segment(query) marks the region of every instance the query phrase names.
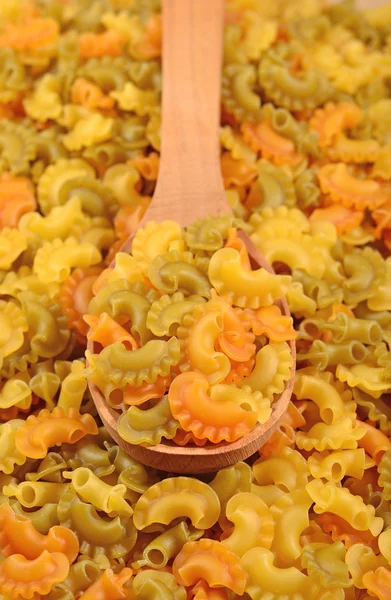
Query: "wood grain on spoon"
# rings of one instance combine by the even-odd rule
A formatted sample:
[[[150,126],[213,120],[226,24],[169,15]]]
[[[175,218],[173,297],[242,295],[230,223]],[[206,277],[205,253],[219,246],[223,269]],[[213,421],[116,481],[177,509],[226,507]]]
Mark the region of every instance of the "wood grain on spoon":
[[[197,219],[212,215],[231,212],[227,202],[220,167],[219,135],[223,24],[224,20],[224,0],[163,0],[163,68],[162,143],[159,176],[154,196],[140,226],[151,220],[159,222],[169,219],[176,221],[185,227]],[[233,443],[209,444],[203,447],[180,447],[168,441],[151,447],[128,444],[117,434],[116,425],[119,414],[108,405],[97,387],[90,382],[89,387],[99,414],[109,433],[121,448],[140,462],[164,471],[193,474],[215,471],[247,458],[264,444],[276,428],[287,408],[292,392],[295,369],[295,342],[289,342],[293,358],[291,376],[284,391],[274,404],[271,418],[264,424],[260,424],[249,434]],[[271,267],[245,234],[241,231],[240,236],[245,241],[254,270],[261,266],[271,271]],[[284,299],[279,303],[285,316],[290,314],[287,303]],[[129,239],[120,250],[130,252],[133,239]],[[94,354],[94,344],[89,340],[88,348]]]

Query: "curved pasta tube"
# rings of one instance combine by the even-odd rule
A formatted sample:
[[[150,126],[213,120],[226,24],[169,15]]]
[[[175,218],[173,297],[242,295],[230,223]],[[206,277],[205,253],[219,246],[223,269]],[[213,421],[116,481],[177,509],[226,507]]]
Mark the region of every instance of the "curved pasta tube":
[[[205,299],[198,295],[192,295],[185,298],[184,292],[177,292],[171,295],[164,295],[152,304],[147,315],[146,324],[148,328],[153,334],[159,337],[171,335],[176,335],[177,328],[182,322],[185,315],[191,313],[196,306],[205,302]]]
[[[25,599],[29,599],[33,598],[35,593],[44,595],[49,593],[53,584],[61,582],[67,577],[69,570],[69,562],[65,554],[58,552],[49,553],[46,549],[35,560],[29,560],[19,554],[15,554],[5,559],[0,565],[0,592],[16,597],[20,596]]]
[[[356,387],[366,393],[373,398],[377,399],[381,397],[382,393],[386,392],[390,387],[390,380],[385,376],[385,367],[375,367],[369,364],[364,363],[350,366],[346,366],[342,364],[338,365],[336,372],[336,376],[341,382],[345,382],[352,388]]]
[[[307,484],[309,473],[307,463],[300,453],[287,447],[282,449],[279,455],[268,457],[263,457],[257,460],[253,465],[253,474],[258,485],[262,486],[275,485],[285,492],[290,492],[301,488]]]
[[[208,396],[209,383],[207,377],[198,371],[190,371],[178,375],[171,384],[168,394],[168,399],[173,416],[178,420],[182,428],[186,431],[190,431],[199,439],[207,438],[214,443],[218,443],[224,440],[232,442],[249,433],[254,427],[257,421],[257,413],[245,410],[231,400],[220,402],[212,399],[212,389]]]
[[[27,173],[30,166],[30,162],[36,157],[37,144],[35,135],[31,127],[25,124],[12,121],[8,119],[2,119],[2,126],[0,134],[0,172],[8,171],[12,174]]]
[[[351,207],[361,210],[368,208],[375,208],[386,202],[387,198],[387,193],[378,182],[369,179],[363,180],[352,176],[348,171],[345,163],[338,163],[336,164],[331,164],[321,167],[318,173],[318,179],[323,193],[328,195],[333,202],[341,202],[344,206]]]
[[[22,515],[31,520],[36,530],[43,535],[47,535],[51,527],[58,525],[59,523],[57,516],[57,504],[53,503],[48,503],[41,507],[35,510],[24,511],[20,503],[17,501],[12,504],[13,509],[18,515]]]
[[[37,251],[34,261],[33,269],[43,283],[64,282],[69,276],[72,268],[77,267],[86,268],[101,262],[101,255],[99,251],[93,244],[87,243],[79,243],[74,237],[69,237],[64,242],[57,238],[52,242],[45,242],[41,248]]]
[[[174,293],[178,291],[182,291],[188,295],[198,295],[206,298],[210,298],[210,283],[207,276],[203,271],[207,270],[208,261],[202,258],[194,259],[192,252],[179,252],[176,250],[171,250],[165,254],[156,256],[150,263],[148,269],[148,277],[155,288],[164,293]]]
[[[276,305],[272,305],[267,307],[263,307],[257,310],[254,315],[249,314],[252,330],[256,336],[265,335],[271,340],[275,342],[281,342],[291,340],[296,338],[297,334],[293,326],[293,321],[292,317],[283,315],[280,308]],[[249,313],[249,309],[246,310]]]
[[[238,382],[238,387],[249,386],[253,392],[259,391],[266,397],[272,399],[274,395],[280,394],[284,389],[285,383],[290,377],[293,360],[288,344],[285,342],[271,342],[259,350],[256,355],[256,360],[254,368],[250,374]]]
[[[309,69],[296,75],[290,72],[289,66],[289,62],[280,57],[275,49],[271,48],[264,54],[259,64],[259,70],[258,74],[259,82],[267,96],[276,105],[292,110],[312,109],[323,104],[330,96],[332,92],[332,88],[327,77],[322,71],[315,69]],[[289,49],[285,52],[288,53]]]
[[[324,484],[319,480],[313,480],[305,487],[315,505],[314,510],[317,514],[321,514],[325,512],[330,512],[339,516],[347,521],[356,529],[360,531],[368,530],[374,535],[378,535],[381,531],[383,527],[383,519],[375,516],[375,510],[373,506],[365,504],[360,496],[353,496],[348,489],[339,487],[335,483],[329,482]]]
[[[60,407],[55,407],[51,412],[46,409],[41,410],[37,416],[30,415],[23,426],[18,430],[15,440],[16,446],[21,453],[30,458],[44,458],[51,446],[58,445],[65,443],[75,443],[88,434],[96,435],[99,432],[94,418],[88,414],[81,415],[77,409],[72,408],[65,410]]]
[[[274,519],[270,510],[264,502],[253,493],[249,492],[241,492],[232,497],[228,502],[226,508],[226,518],[234,524],[234,528],[231,534],[223,539],[221,543],[233,552],[240,557],[253,547],[262,547],[270,549],[271,547],[274,534]]]
[[[210,261],[208,273],[210,281],[219,294],[230,297],[235,305],[243,308],[247,307],[256,309],[261,307],[270,305],[277,299],[285,295],[291,280],[289,276],[282,276],[274,275],[262,268],[255,271],[247,271],[243,268],[239,251],[232,248],[222,248],[213,255]]]
[[[391,448],[391,442],[388,436],[371,425],[363,421],[360,421],[360,426],[365,429],[366,433],[359,441],[359,446],[364,449],[366,453],[370,455],[378,465],[385,452]]]
[[[110,519],[100,516],[94,506],[80,500],[73,489],[69,488],[62,497],[58,506],[58,516],[61,524],[77,532],[82,554],[99,562],[99,556],[103,554],[110,559],[119,559],[127,555],[135,546],[137,538],[137,531],[133,524],[132,519],[127,516],[123,517],[117,516]]]
[[[354,586],[359,589],[365,589],[365,586],[363,582],[363,577],[365,573],[376,570],[380,566],[386,566],[387,562],[382,555],[376,555],[370,547],[362,543],[356,543],[349,547],[346,553],[345,561],[353,580]],[[380,534],[379,541],[381,537],[384,534]]]
[[[314,597],[314,593],[316,589],[311,579],[295,567],[279,568],[274,565],[275,556],[270,550],[260,547],[250,549],[241,559],[241,565],[247,576],[246,591],[252,599],[261,598],[264,594],[268,594],[272,598],[286,598],[290,600],[309,600]]]
[[[159,535],[144,548],[141,558],[132,564],[133,568],[147,567],[156,569],[160,569],[166,566],[170,559],[175,557],[183,547],[185,543],[199,539],[204,534],[204,530],[191,530],[185,521],[183,521]]]
[[[38,481],[34,482],[23,481],[17,485],[12,483],[3,487],[3,494],[8,497],[15,496],[22,506],[28,508],[43,507],[47,504],[58,503],[61,497],[67,489],[68,485],[64,483],[60,483],[42,482]]]
[[[321,109],[316,109],[309,122],[310,129],[317,132],[319,136],[318,144],[322,147],[329,146],[333,144],[339,134],[347,129],[352,129],[363,119],[363,113],[359,106],[351,102],[342,102],[337,104],[329,102]]]
[[[133,578],[133,590],[136,592],[137,596],[143,600],[163,598],[170,600],[186,600],[186,589],[178,584],[173,574],[169,572],[159,571],[150,569],[146,569],[140,572]]]
[[[121,515],[125,515],[132,516],[133,510],[124,498],[126,491],[126,487],[122,484],[112,486],[104,482],[95,475],[90,469],[84,467],[80,467],[71,472],[64,472],[63,475],[71,480],[73,489],[84,501],[89,502],[96,508],[109,514],[115,512]]]
[[[240,595],[244,593],[246,585],[246,574],[240,565],[239,557],[220,542],[204,538],[198,541],[186,543],[173,562],[173,573],[179,584],[187,586],[196,584],[201,579],[207,582],[210,587],[225,587]]]
[[[16,514],[9,505],[3,504],[0,508],[0,522],[1,526],[0,537],[0,545],[2,554],[7,557],[13,554],[20,554],[30,560],[38,558],[41,553],[46,549],[49,553],[58,552],[63,553],[68,558],[70,565],[74,562],[79,552],[79,544],[76,536],[74,532],[62,526],[57,526],[51,527],[47,535],[43,535],[36,530],[32,522],[24,516]]]
[[[216,523],[220,513],[220,501],[215,491],[208,485],[198,480],[185,477],[177,477],[175,478],[168,478],[152,485],[139,499],[134,508],[133,520],[137,529],[141,530],[155,523],[169,524],[176,518],[185,516],[189,517],[194,527],[201,529],[207,529]]]
[[[101,344],[104,348],[116,342],[121,342],[127,350],[137,350],[139,346],[134,338],[129,334],[127,330],[111,317],[107,313],[103,312],[98,318],[94,315],[83,315],[84,320],[92,330],[87,334],[87,338]]]
[[[324,329],[332,332],[334,342],[339,343],[348,340],[357,340],[365,344],[374,345],[382,341],[383,334],[382,329],[376,321],[368,321],[364,319],[351,318],[344,313],[340,312],[334,320],[330,323],[325,324]]]
[[[6,302],[2,300],[0,302],[0,325],[1,329],[0,346],[0,355],[3,359],[19,349],[23,345],[24,339],[24,334],[28,329],[28,324],[23,310],[15,303],[11,301]],[[4,394],[6,387],[7,381],[2,390],[2,394]],[[3,408],[7,408],[7,406],[2,406]]]
[[[111,317],[115,319],[119,317],[129,317],[131,324],[130,333],[143,344],[150,340],[152,336],[146,325],[146,319],[152,303],[156,300],[157,292],[152,290],[148,291],[145,285],[138,282],[134,284],[130,284],[125,280],[119,280],[111,283],[101,289],[89,304],[88,313],[99,316],[103,312],[108,313]]]
[[[25,235],[21,233],[18,229],[5,227],[0,233],[0,269],[9,270],[16,259],[27,249],[28,245],[27,239]]]
[[[302,555],[301,535],[309,524],[309,510],[312,504],[311,498],[305,489],[300,489],[284,495],[280,498],[272,505],[271,510],[275,523],[274,535],[271,548],[280,562],[286,565],[294,564],[292,563]]]
[[[386,595],[390,587],[391,581],[390,572],[388,568],[381,566],[374,571],[369,571],[363,575],[363,583],[368,591],[378,596],[378,598],[386,600]]]
[[[320,370],[324,370],[329,366],[339,365],[337,368],[347,365],[356,365],[363,362],[368,355],[368,350],[361,342],[355,341],[350,341],[340,344],[326,343],[319,339],[315,339],[307,352],[298,353],[298,360],[308,360],[311,364],[315,366]]]
[[[96,362],[94,368],[101,377],[106,378],[118,387],[123,388],[128,384],[135,386],[139,386],[145,381],[152,383],[156,381],[159,376],[167,376],[172,366],[178,364],[180,350],[178,338],[172,336],[168,341],[162,340],[150,340],[143,346],[137,350],[132,351],[128,351],[122,343],[117,342],[104,349],[96,357]],[[93,372],[87,374],[92,378]]]
[[[354,413],[348,414],[332,425],[319,422],[314,425],[307,431],[299,431],[296,435],[296,444],[299,449],[303,449],[308,451],[314,449],[320,452],[327,450],[348,450],[357,448],[358,442],[365,434],[365,430],[360,425],[356,418]]]
[[[245,119],[252,121],[259,119],[260,115],[261,100],[259,96],[253,89],[256,82],[256,71],[253,65],[230,64],[225,66],[223,70],[222,89],[222,102],[227,111],[235,117],[239,122]]]
[[[182,324],[177,331],[177,335],[180,340],[183,357],[180,363],[180,367],[182,371],[198,370],[204,374],[208,381],[212,384],[219,383],[228,375],[231,368],[231,363],[228,357],[222,352],[216,350],[217,343],[224,330],[224,324],[223,315],[221,310],[208,310],[208,305],[202,305],[195,308],[192,313],[185,315]]]
[[[160,443],[163,437],[166,439],[173,439],[179,426],[179,422],[173,417],[170,406],[168,396],[164,395],[152,408],[141,410],[136,406],[132,406],[119,417],[117,424],[117,431],[121,438],[132,444],[144,444],[155,445]]]
[[[301,560],[302,567],[306,569],[309,576],[319,580],[320,584],[325,588],[335,587],[348,588],[352,586],[353,582],[349,575],[348,565],[345,563],[346,549],[342,541],[331,543],[311,543],[306,545],[303,549]]]
[[[321,418],[327,425],[331,425],[341,419],[346,409],[344,399],[332,383],[324,378],[318,376],[302,374],[298,372],[294,387],[294,392],[298,400],[307,399],[311,400],[318,406]]]
[[[220,525],[225,529],[229,528],[231,525],[225,516],[226,506],[230,498],[239,493],[244,492],[250,492],[251,488],[252,474],[250,466],[244,462],[237,462],[234,466],[221,469],[216,475],[209,485],[216,493],[220,501],[221,507],[221,512],[219,520]]]
[[[102,600],[117,600],[128,597],[128,592],[122,587],[130,578],[132,574],[132,570],[128,568],[123,568],[120,573],[116,574],[110,569],[106,569],[96,582],[95,582],[79,597],[83,600],[96,600],[96,598],[100,598]]]
[[[224,246],[224,242],[228,237],[229,228],[233,226],[233,220],[231,216],[227,214],[223,214],[216,216],[208,216],[203,219],[198,219],[187,227],[185,235],[186,242],[188,246],[193,252],[198,250],[212,252],[216,251]]]
[[[314,478],[319,479],[324,478],[334,483],[339,483],[345,476],[353,477],[360,480],[363,477],[365,469],[368,468],[365,452],[363,448],[348,450],[342,450],[331,452],[325,451],[321,453],[314,452],[308,459],[308,466],[311,474]]]
[[[0,424],[0,472],[7,474],[11,474],[14,470],[16,465],[19,466],[23,465],[26,461],[26,456],[17,449],[16,444],[16,434],[19,428],[24,425],[24,421],[20,419],[12,419],[7,422]]]
[[[71,409],[79,411],[82,403],[87,386],[87,381],[84,375],[85,366],[83,362],[75,360],[72,364],[71,373],[65,377],[65,378],[62,382],[57,406],[67,411]]]
[[[132,252],[133,256],[139,264],[140,268],[146,273],[150,264],[156,257],[164,254],[171,249],[179,248],[184,250],[183,243],[184,233],[179,224],[173,221],[165,221],[159,224],[149,221],[144,228],[138,229],[132,243]]]
[[[296,166],[306,157],[302,154],[296,152],[294,143],[289,139],[279,134],[272,126],[268,120],[262,120],[261,122],[254,124],[246,122],[242,124],[241,129],[244,141],[249,145],[251,149],[255,152],[261,151],[263,158],[271,160],[276,165],[286,164]]]

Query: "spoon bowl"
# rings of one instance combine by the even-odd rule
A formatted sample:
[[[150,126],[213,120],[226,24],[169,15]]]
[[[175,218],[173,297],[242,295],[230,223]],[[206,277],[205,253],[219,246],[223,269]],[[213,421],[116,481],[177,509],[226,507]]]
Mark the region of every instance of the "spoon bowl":
[[[232,212],[228,204],[220,167],[219,144],[220,95],[224,10],[224,0],[163,0],[163,65],[162,142],[159,175],[153,199],[140,224],[141,228],[149,221],[174,220],[185,228],[198,219]],[[121,438],[117,431],[117,421],[120,414],[109,406],[100,390],[89,380],[89,388],[97,410],[110,435],[124,451],[143,464],[168,472],[194,474],[216,471],[247,458],[258,450],[272,434],[286,411],[292,394],[295,370],[295,342],[289,342],[293,361],[290,377],[282,394],[272,405],[272,413],[266,424],[259,424],[247,435],[232,443],[208,444],[202,447],[176,445],[168,440],[155,446],[132,445]],[[246,247],[253,269],[264,268],[273,274],[272,268],[243,231],[238,233]],[[120,252],[130,252],[133,239],[132,235],[121,248]],[[285,300],[277,302],[283,314],[291,316]],[[89,339],[88,350],[95,354],[95,343]]]

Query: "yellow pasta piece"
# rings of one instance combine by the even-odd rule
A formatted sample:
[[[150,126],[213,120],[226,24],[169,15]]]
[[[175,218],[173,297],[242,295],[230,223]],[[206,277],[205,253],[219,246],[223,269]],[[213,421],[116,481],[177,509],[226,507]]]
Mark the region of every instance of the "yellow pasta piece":
[[[0,473],[11,474],[14,470],[16,465],[23,465],[26,461],[26,456],[17,449],[15,441],[16,432],[23,423],[22,419],[12,419],[7,422],[0,425]]]
[[[71,131],[63,136],[62,140],[64,145],[68,150],[73,151],[82,149],[84,147],[88,147],[102,142],[111,139],[114,125],[114,121],[112,118],[104,117],[98,113],[96,113],[87,117],[79,119]]]
[[[243,492],[234,495],[228,502],[226,508],[226,518],[234,524],[234,528],[231,534],[221,542],[227,547],[240,557],[253,547],[262,547],[270,549],[272,543],[274,532],[274,520],[271,511],[263,501],[254,494],[250,492]]]
[[[61,116],[63,106],[62,103],[60,94],[61,88],[61,80],[50,74],[46,74],[40,79],[35,87],[33,94],[25,99],[23,103],[26,112],[29,117],[38,121],[45,121],[51,119],[55,120]]]
[[[374,466],[374,462],[369,459],[368,461],[363,448],[359,448],[352,450],[342,450],[331,452],[325,451],[321,453],[314,452],[308,459],[308,465],[311,475],[317,479],[325,478],[329,481],[336,483],[340,482],[345,476],[354,477],[359,480],[363,477],[365,469]]]
[[[210,281],[219,294],[225,296],[231,297],[234,305],[241,307],[247,307],[256,309],[265,306],[271,305],[276,299],[281,297],[286,293],[290,280],[290,276],[280,276],[274,275],[262,268],[255,271],[248,271],[243,268],[239,252],[232,248],[224,248],[215,252],[210,261],[208,273]]]
[[[152,112],[158,105],[158,94],[153,90],[143,90],[139,88],[131,82],[127,82],[121,91],[114,91],[110,93],[110,97],[114,99],[118,104],[119,108],[125,111],[130,111],[135,113],[140,116],[143,116]]]
[[[273,553],[269,550],[261,547],[257,547],[250,550],[242,557],[241,562],[242,567],[247,575],[246,591],[252,599],[268,598],[281,598],[292,600],[312,600],[315,596],[317,586],[310,578],[295,567],[281,568],[274,565],[275,558]]]
[[[253,466],[253,471],[256,482],[261,486],[275,485],[285,492],[290,492],[303,487],[308,483],[309,470],[305,459],[296,450],[286,447],[278,455],[270,457],[263,457],[256,461]]]
[[[384,522],[382,518],[375,516],[375,510],[373,506],[365,504],[360,496],[356,496],[350,493],[349,489],[338,487],[334,482],[323,483],[319,480],[313,480],[305,487],[315,505],[314,510],[317,514],[321,514],[325,512],[330,512],[339,516],[352,525],[352,527],[360,531],[370,530],[373,535],[378,535],[382,530]]]
[[[89,502],[98,509],[108,513],[117,513],[120,515],[132,515],[133,511],[124,498],[126,490],[125,486],[121,484],[112,486],[104,482],[91,472],[90,468],[80,467],[71,472],[64,472],[64,476],[71,480],[73,489],[84,501]]]
[[[27,248],[27,241],[26,236],[16,229],[7,228],[3,228],[0,234],[0,268],[6,270],[10,269],[12,264]]]
[[[154,523],[168,524],[178,517],[189,516],[194,527],[205,529],[212,526],[218,519],[220,512],[220,501],[215,491],[208,485],[198,480],[185,477],[178,477],[165,479],[151,486],[140,498],[135,505],[133,518],[136,529],[143,529]]]
[[[101,261],[101,255],[98,249],[93,245],[89,243],[78,243],[75,238],[70,237],[63,241],[56,239],[52,242],[46,242],[38,251],[35,258],[33,269],[43,283],[63,282],[69,276],[72,268],[77,267],[88,267],[96,264]]]
[[[301,556],[302,550],[301,536],[303,532],[309,525],[309,510],[312,504],[312,499],[304,488],[286,494],[280,498],[272,505],[271,510],[275,523],[274,537],[271,548],[277,557],[280,563],[287,566],[294,564],[294,561]]]

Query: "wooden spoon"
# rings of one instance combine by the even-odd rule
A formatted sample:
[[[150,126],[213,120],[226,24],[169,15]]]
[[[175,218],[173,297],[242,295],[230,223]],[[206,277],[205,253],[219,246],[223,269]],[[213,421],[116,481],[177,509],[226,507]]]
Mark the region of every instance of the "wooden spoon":
[[[197,219],[212,215],[231,212],[226,197],[220,168],[219,137],[221,69],[222,63],[222,40],[224,16],[224,0],[163,0],[163,98],[162,143],[159,175],[154,197],[140,225],[144,225],[149,220],[160,222],[168,219],[177,221],[185,227]],[[102,421],[113,438],[124,451],[142,463],[169,472],[194,474],[216,471],[247,458],[261,447],[272,434],[286,410],[292,393],[295,368],[295,343],[289,342],[294,361],[290,378],[283,393],[273,405],[272,415],[265,424],[260,424],[248,435],[232,443],[209,444],[203,447],[180,447],[168,441],[149,447],[129,444],[120,437],[115,427],[120,414],[107,405],[104,397],[96,386],[89,381],[89,388]],[[244,233],[240,231],[240,237],[244,240],[252,262],[252,269],[263,267],[273,273],[270,266],[251,241]],[[282,300],[279,304],[284,314],[290,315],[286,301]],[[120,250],[126,252],[131,250],[132,239],[129,239]],[[89,340],[88,347],[93,354],[95,344]]]

